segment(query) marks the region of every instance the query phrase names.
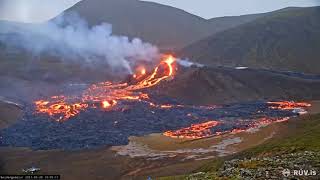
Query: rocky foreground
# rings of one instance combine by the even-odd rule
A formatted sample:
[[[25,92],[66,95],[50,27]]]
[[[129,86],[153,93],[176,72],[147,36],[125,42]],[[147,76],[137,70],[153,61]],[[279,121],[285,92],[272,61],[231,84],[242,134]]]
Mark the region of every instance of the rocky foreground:
[[[318,179],[317,173],[320,169],[319,164],[320,156],[320,152],[308,151],[303,151],[305,152],[300,152],[285,154],[274,156],[256,157],[240,159],[233,159],[229,161],[225,161],[222,166],[217,172],[201,172],[195,173],[185,177],[185,179],[251,179],[281,179],[281,177],[290,179],[299,176],[299,179]]]

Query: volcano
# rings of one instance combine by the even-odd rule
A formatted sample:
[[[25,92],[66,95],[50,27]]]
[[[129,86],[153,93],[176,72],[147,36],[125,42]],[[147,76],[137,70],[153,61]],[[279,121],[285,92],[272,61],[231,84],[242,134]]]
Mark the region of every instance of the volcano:
[[[79,93],[64,95],[58,95],[38,100],[24,108],[24,114],[21,120],[0,132],[2,137],[1,146],[7,146],[30,147],[34,149],[73,149],[93,148],[104,146],[127,145],[129,136],[141,136],[153,133],[161,133],[165,136],[176,138],[197,139],[216,136],[226,133],[237,133],[272,123],[286,121],[289,117],[298,115],[298,112],[303,112],[305,107],[311,106],[307,103],[283,102],[273,102],[259,101],[243,103],[234,103],[226,105],[197,105],[183,102],[165,95],[159,91],[159,87],[174,81],[177,75],[178,64],[176,58],[171,55],[164,55],[158,66],[149,72],[144,68],[140,68],[136,73],[131,75],[129,82],[103,82],[90,85]]]

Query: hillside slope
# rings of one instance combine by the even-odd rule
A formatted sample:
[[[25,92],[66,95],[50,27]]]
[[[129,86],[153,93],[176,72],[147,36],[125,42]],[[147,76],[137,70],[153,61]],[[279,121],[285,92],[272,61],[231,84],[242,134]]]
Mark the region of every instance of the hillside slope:
[[[283,130],[281,133],[275,136],[264,143],[231,156],[221,158],[217,158],[191,174],[178,176],[158,178],[162,180],[174,180],[197,179],[215,179],[219,180],[228,179],[295,179],[319,179],[320,175],[317,173],[312,175],[310,171],[314,171],[319,172],[320,149],[319,138],[320,133],[319,128],[320,114],[316,114],[314,115],[308,115],[304,117],[297,118],[286,123],[279,125]],[[293,170],[305,169],[309,170],[310,175],[294,175]],[[287,178],[282,173],[284,169],[289,169],[291,172]]]
[[[175,79],[161,86],[161,93],[190,103],[208,104],[213,103],[228,103],[248,101],[267,100],[274,100],[278,99],[287,100],[295,100],[318,99],[320,98],[320,92],[318,91],[320,87],[320,76],[315,76],[300,74],[254,69],[236,70],[232,68],[214,67],[206,67],[202,68],[194,68],[178,72]]]
[[[319,59],[320,55],[320,7],[311,7],[309,8],[292,8],[285,10],[273,12],[252,22],[247,23],[214,35],[197,42],[183,49],[179,54],[184,57],[187,57],[195,61],[211,65],[236,66],[245,66],[262,68],[266,68],[305,72],[310,73],[320,73],[320,63]]]
[[[76,12],[82,17],[87,20],[90,25],[96,25],[103,22],[107,22],[113,25],[113,29],[115,34],[123,35],[131,37],[138,37],[148,42],[158,45],[161,49],[170,50],[177,48],[181,48],[195,41],[199,40],[212,34],[253,20],[262,15],[252,15],[214,19],[208,20],[202,18],[188,13],[182,10],[175,8],[151,2],[146,2],[135,0],[84,0],[65,11],[65,13]]]

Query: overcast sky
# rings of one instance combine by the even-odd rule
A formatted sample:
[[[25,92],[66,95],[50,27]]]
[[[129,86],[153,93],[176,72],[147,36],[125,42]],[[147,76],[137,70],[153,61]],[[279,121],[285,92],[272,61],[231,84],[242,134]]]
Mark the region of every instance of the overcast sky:
[[[315,6],[320,5],[320,0],[145,0],[147,1],[151,1],[160,3],[172,6],[177,7],[191,13],[202,17],[207,19],[209,18],[225,16],[231,16],[248,14],[268,12],[279,9],[291,6],[303,7],[310,6]]]
[[[176,7],[205,18],[211,18],[216,17],[249,14],[267,12],[290,6],[297,6],[299,7],[320,5],[320,0],[145,0],[148,1],[152,1]],[[0,0],[0,19],[27,22],[42,22],[55,16],[79,1],[80,0]]]
[[[0,0],[0,19],[27,22],[39,22],[44,21],[56,16],[57,15],[66,9],[70,7],[80,0]]]

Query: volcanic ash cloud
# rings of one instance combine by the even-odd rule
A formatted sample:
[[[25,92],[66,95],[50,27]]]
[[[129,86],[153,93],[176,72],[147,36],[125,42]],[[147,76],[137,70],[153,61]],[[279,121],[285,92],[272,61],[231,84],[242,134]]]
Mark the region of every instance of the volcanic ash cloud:
[[[67,15],[65,14],[58,17],[51,21],[39,24],[28,24],[5,22],[1,22],[0,34],[1,32],[0,41],[9,47],[18,48],[22,48],[36,56],[45,54],[57,56],[66,61],[76,60],[81,63],[88,64],[107,64],[114,68],[126,68],[130,74],[131,70],[130,66],[135,64],[138,60],[149,61],[153,61],[159,57],[158,48],[148,43],[142,42],[138,37],[131,40],[127,37],[123,36],[117,36],[112,34],[112,25],[105,23],[96,26],[90,27],[86,21],[81,18],[75,13],[71,13]]]

